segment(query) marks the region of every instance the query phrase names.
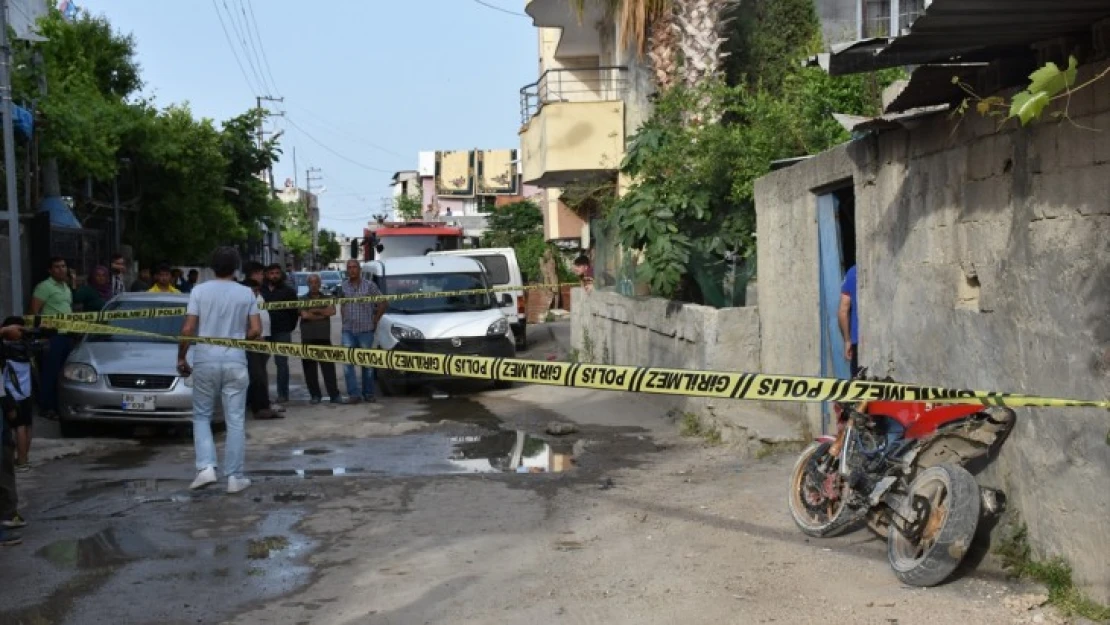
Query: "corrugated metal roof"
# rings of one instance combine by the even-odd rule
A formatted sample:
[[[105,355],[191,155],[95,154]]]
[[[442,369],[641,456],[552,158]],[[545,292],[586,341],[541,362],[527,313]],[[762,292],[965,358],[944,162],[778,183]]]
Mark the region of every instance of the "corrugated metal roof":
[[[888,40],[865,40],[856,42],[817,60],[832,75],[863,72],[891,67],[953,61],[987,61],[1013,51],[1021,50],[1038,41],[1071,34],[1089,32],[1092,24],[1110,16],[1110,0],[933,0],[922,15],[911,24],[907,34]]]
[[[951,81],[955,75],[963,82],[971,82],[980,70],[987,67],[987,63],[964,63],[962,64],[945,64],[922,66],[915,69],[910,75],[908,83],[886,106],[885,111],[889,113],[899,113],[922,107],[932,106],[942,103],[953,104],[962,101],[968,94]]]

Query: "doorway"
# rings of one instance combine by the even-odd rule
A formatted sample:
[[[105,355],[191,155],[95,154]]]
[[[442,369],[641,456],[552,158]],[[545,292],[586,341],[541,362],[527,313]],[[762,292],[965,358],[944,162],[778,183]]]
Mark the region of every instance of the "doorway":
[[[838,315],[841,294],[840,290],[845,273],[856,263],[855,224],[855,204],[854,189],[850,180],[844,183],[818,193],[817,198],[817,216],[819,247],[819,273],[821,332],[821,377],[851,378],[850,361],[844,356],[843,339],[839,328]],[[826,434],[830,429],[831,406],[825,402],[822,406],[822,431]]]

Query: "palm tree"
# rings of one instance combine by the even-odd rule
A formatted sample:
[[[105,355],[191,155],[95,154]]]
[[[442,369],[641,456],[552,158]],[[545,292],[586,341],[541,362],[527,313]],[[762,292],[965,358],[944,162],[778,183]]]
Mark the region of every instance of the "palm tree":
[[[723,58],[721,33],[724,22],[723,16],[725,8],[736,0],[569,0],[581,21],[587,2],[602,2],[607,16],[617,24],[620,34],[619,44],[626,49],[631,45],[640,59],[647,55],[660,90],[665,91],[675,84],[681,74],[685,86],[697,85],[719,73]],[[679,62],[681,51],[681,68]]]
[[[678,37],[674,27],[674,10],[677,0],[569,0],[581,23],[587,2],[602,2],[607,17],[616,23],[620,34],[618,44],[625,49],[632,47],[639,58],[648,57],[659,89],[664,91],[673,85],[678,75]]]

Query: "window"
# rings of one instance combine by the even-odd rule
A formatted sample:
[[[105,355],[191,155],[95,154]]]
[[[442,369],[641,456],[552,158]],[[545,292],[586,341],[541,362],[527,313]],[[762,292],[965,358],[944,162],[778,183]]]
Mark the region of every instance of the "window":
[[[510,274],[508,261],[503,255],[471,256],[485,267],[489,275],[490,283],[495,286],[499,286],[509,284],[510,280]]]
[[[401,295],[409,293],[435,293],[459,291],[484,290],[489,288],[481,274],[461,273],[449,274],[420,274],[385,276],[383,292],[390,295]],[[400,299],[389,302],[389,313],[410,314],[477,311],[492,308],[494,304],[489,291],[473,293],[440,297],[425,297],[410,299]]]
[[[104,324],[121,328],[162,335],[166,337],[165,339],[124,334],[89,334],[86,340],[90,342],[136,342],[145,343],[176,342],[175,337],[179,335],[184,322],[184,315],[176,315],[155,318],[104,320]],[[126,310],[170,308],[184,308],[187,300],[183,299],[179,302],[131,300],[119,302],[103,309],[106,311],[113,310],[121,311]]]

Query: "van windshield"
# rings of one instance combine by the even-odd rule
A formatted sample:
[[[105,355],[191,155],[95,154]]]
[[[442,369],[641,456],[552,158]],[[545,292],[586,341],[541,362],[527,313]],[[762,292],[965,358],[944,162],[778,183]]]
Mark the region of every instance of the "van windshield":
[[[412,293],[432,293],[489,289],[481,273],[451,273],[449,274],[418,274],[385,276],[383,293],[390,295],[400,295]],[[489,291],[478,293],[393,300],[389,302],[389,313],[415,314],[451,312],[466,312],[490,309],[494,306]]]

